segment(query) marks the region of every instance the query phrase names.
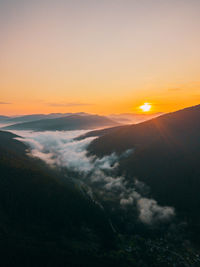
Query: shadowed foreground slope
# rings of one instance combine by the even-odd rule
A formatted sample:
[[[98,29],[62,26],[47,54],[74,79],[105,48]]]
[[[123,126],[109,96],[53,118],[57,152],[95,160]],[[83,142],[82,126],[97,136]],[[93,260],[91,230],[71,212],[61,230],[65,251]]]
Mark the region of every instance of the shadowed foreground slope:
[[[1,266],[81,266],[82,263],[86,263],[93,267],[97,252],[110,248],[114,240],[112,230],[104,214],[100,208],[69,181],[56,171],[49,168],[38,160],[35,160],[26,156],[25,151],[27,147],[19,141],[12,139],[17,136],[10,133],[0,132],[0,221],[0,236]]]
[[[193,226],[195,230],[199,231],[200,216],[198,211],[200,206],[200,168],[199,164],[200,154],[200,105],[196,106],[165,115],[137,125],[125,126],[120,127],[107,132],[93,141],[89,148],[90,153],[94,153],[100,156],[114,152],[119,153],[127,149],[133,148],[135,152],[127,158],[120,161],[119,172],[126,174],[127,179],[131,180],[134,177],[138,177],[139,180],[143,180],[151,188],[153,195],[160,203],[173,206],[184,216],[193,221]]]

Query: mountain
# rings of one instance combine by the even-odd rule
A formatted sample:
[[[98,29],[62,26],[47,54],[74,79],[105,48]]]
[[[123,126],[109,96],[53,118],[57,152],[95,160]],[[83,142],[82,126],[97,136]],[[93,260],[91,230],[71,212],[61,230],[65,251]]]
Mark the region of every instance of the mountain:
[[[7,120],[8,118],[9,120],[9,117],[1,115],[0,116],[0,122],[3,122]]]
[[[91,115],[89,114],[84,112],[80,112],[78,113],[60,113],[40,114],[34,114],[19,116],[10,117],[6,116],[0,116],[0,123],[3,122],[8,124],[12,124],[30,122],[45,119],[49,119],[60,118],[75,115],[84,116]],[[138,114],[128,113],[124,113],[122,114],[113,114],[106,116],[105,117],[118,123],[119,124],[133,124],[142,122],[161,115],[163,113],[149,114]]]
[[[6,116],[0,116],[0,123],[1,121],[1,117],[2,117],[3,122],[9,124],[22,123],[26,122],[30,122],[43,119],[48,119],[59,118],[68,116],[73,115],[78,115],[82,116],[87,115],[89,114],[82,112],[78,112],[80,113],[59,113],[41,114],[33,114],[20,116],[8,117]]]
[[[83,266],[96,267],[104,266],[109,267],[125,267],[136,266],[141,267],[177,266],[199,266],[199,257],[197,251],[189,241],[182,238],[183,234],[173,227],[169,232],[166,228],[152,232],[141,226],[140,232],[136,227],[135,233],[128,234],[119,227],[116,231],[111,224],[116,224],[113,216],[96,201],[91,198],[85,187],[76,182],[80,178],[77,173],[70,172],[66,169],[62,170],[49,167],[42,162],[27,155],[29,148],[21,142],[15,139],[19,136],[6,132],[0,131],[0,236],[1,266],[10,267],[38,267],[47,266],[52,267],[59,266],[63,267],[68,266],[79,267]],[[126,224],[126,216],[120,218],[122,224]],[[133,225],[139,222],[132,221]],[[121,214],[117,210],[118,216]]]
[[[45,164],[26,155],[28,147],[15,139],[17,136],[10,133],[0,131],[0,234],[1,266],[81,266],[87,263],[93,267],[97,259],[96,255],[104,250],[113,247],[114,236],[111,226],[102,209],[74,184],[70,178],[56,170],[48,167]]]
[[[90,129],[113,126],[119,124],[103,116],[93,115],[81,115],[73,114],[75,115],[70,115],[65,117],[50,119],[44,119],[31,122],[21,123],[16,124],[4,127],[3,129],[10,130],[33,130],[37,131],[56,130],[73,130]]]
[[[7,121],[5,122],[10,124],[13,123],[19,123],[28,122],[44,119],[57,118],[73,114],[71,113],[67,114],[69,113],[64,114],[60,113],[54,113],[50,114],[34,114],[21,116],[13,117],[5,117],[4,121]]]
[[[199,165],[200,153],[200,105],[167,114],[151,120],[136,125],[124,126],[108,130],[104,133],[100,132],[100,137],[94,140],[88,148],[90,153],[95,154],[101,157],[113,152],[120,153],[128,149],[133,149],[133,153],[126,158],[120,160],[119,169],[119,173],[124,173],[127,179],[131,181],[132,177],[136,177],[150,186],[154,198],[164,205],[169,205],[175,207],[179,215],[191,222],[192,220],[192,227],[199,231],[200,227],[200,214],[197,212],[200,206],[200,169]]]
[[[107,132],[104,134],[102,130],[96,132],[97,135],[103,135],[102,137],[98,139],[93,142],[92,146],[98,154],[104,154],[109,153],[113,151],[120,152],[131,147],[139,146],[139,148],[144,146],[152,144],[152,142],[157,141],[169,142],[169,146],[173,146],[178,144],[175,142],[181,143],[182,139],[187,141],[180,146],[190,145],[188,144],[193,141],[189,138],[195,136],[195,140],[199,138],[198,130],[200,129],[200,105],[194,107],[188,108],[161,116],[139,124],[116,127],[116,129],[111,128],[106,130]],[[106,145],[102,146],[102,142],[106,142]],[[105,151],[101,150],[104,147]],[[89,134],[92,135],[93,131]]]

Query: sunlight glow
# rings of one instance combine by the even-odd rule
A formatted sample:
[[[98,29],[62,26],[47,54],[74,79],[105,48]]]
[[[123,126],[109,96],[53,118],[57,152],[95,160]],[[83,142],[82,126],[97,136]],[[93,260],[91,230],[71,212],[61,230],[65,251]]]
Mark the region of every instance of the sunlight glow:
[[[144,103],[141,107],[140,105],[140,110],[141,108],[143,112],[147,112],[151,110],[151,106],[152,107],[150,103]]]

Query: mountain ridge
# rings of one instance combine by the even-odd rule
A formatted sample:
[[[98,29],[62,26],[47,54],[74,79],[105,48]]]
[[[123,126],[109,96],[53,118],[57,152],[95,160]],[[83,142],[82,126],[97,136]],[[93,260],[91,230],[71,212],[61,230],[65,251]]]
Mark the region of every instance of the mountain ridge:
[[[100,128],[106,126],[110,126],[119,125],[119,124],[103,116],[95,115],[86,115],[82,116],[82,115],[73,114],[65,117],[50,119],[44,119],[30,122],[20,123],[15,124],[4,127],[1,129],[8,130],[33,130],[37,131],[56,130],[76,130],[89,129]]]

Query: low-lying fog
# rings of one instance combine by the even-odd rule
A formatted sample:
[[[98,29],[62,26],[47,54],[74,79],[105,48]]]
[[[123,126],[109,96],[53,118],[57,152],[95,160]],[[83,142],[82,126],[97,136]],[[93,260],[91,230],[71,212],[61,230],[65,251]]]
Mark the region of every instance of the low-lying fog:
[[[157,201],[148,197],[147,191],[150,189],[144,183],[140,182],[137,178],[133,177],[132,182],[128,181],[125,176],[117,176],[117,169],[120,159],[128,156],[132,153],[134,153],[134,149],[125,151],[120,155],[113,154],[99,158],[95,156],[89,156],[87,152],[87,147],[96,137],[91,137],[81,140],[75,140],[75,138],[87,132],[88,131],[51,131],[41,132],[19,131],[14,131],[12,132],[22,137],[17,139],[29,145],[31,150],[27,153],[31,156],[39,158],[48,164],[53,167],[62,167],[77,173],[77,176],[82,185],[86,187],[89,195],[93,198],[97,196],[99,204],[102,206],[102,202],[112,204],[117,208],[121,210],[132,210],[134,213],[137,209],[137,217],[142,223],[150,225],[157,222],[168,222],[174,217],[175,212],[173,207],[162,206],[158,205]]]

